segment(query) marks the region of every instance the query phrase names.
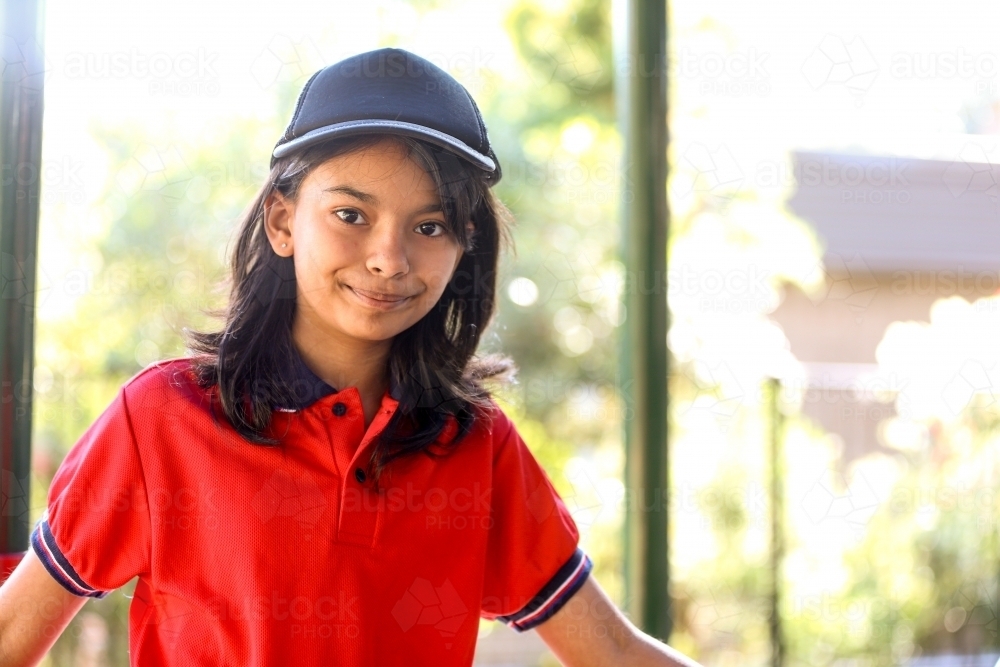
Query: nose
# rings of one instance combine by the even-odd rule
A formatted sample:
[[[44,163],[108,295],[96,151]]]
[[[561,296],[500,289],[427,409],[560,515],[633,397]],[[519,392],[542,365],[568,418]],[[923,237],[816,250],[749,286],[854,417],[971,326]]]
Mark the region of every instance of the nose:
[[[368,250],[366,264],[369,271],[383,278],[392,278],[404,275],[409,271],[408,254],[404,234],[399,225],[384,224],[376,226],[376,231],[371,235]]]

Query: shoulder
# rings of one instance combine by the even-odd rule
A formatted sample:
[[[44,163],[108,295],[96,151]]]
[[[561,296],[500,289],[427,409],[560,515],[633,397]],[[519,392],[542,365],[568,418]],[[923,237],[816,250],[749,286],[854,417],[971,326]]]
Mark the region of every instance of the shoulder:
[[[477,438],[488,440],[498,444],[505,439],[513,428],[513,422],[498,403],[491,396],[485,406],[475,408],[475,421],[473,429]],[[454,419],[449,418],[449,427]]]
[[[483,438],[491,443],[494,459],[511,449],[518,450],[521,442],[515,423],[501,406],[495,400],[491,398],[477,421],[481,424]]]
[[[460,438],[456,439],[461,430],[458,419],[450,414],[446,417],[445,424],[434,443],[427,447],[430,452],[436,454],[446,454],[453,450],[453,445],[460,442],[475,443],[478,451],[492,451],[495,459],[496,453],[508,439],[514,428],[513,423],[494,399],[490,398],[486,404],[472,407],[474,419],[468,432]],[[470,448],[467,443],[465,449]]]
[[[155,408],[162,410],[191,402],[202,404],[209,400],[210,391],[200,386],[194,373],[191,357],[178,357],[155,362],[135,374],[122,385],[121,393],[130,408]]]

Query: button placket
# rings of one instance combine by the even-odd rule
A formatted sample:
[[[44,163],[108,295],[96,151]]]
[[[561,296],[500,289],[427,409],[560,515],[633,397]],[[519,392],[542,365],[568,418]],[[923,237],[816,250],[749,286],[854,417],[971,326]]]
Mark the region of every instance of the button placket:
[[[331,398],[324,411],[327,416],[326,427],[337,466],[343,477],[343,481],[353,480],[354,463],[353,458],[364,434],[363,414],[360,407],[360,396],[355,388],[348,388]]]
[[[369,426],[352,458],[349,469],[353,474],[343,482],[342,497],[346,500],[341,504],[338,537],[339,541],[370,547],[374,539],[379,518],[383,508],[384,498],[372,488],[364,465],[371,453],[370,446],[385,427],[398,403],[386,394],[383,398],[378,412]]]

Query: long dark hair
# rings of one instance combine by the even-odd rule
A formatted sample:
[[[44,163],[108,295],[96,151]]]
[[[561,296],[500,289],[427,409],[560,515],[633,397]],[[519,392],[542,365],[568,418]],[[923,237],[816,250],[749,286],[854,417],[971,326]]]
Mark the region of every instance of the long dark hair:
[[[219,407],[237,432],[257,445],[279,445],[280,440],[266,436],[273,408],[290,403],[296,390],[283,378],[293,353],[292,327],[296,306],[296,283],[293,259],[275,254],[264,230],[265,203],[274,190],[295,202],[301,183],[311,171],[333,157],[368,147],[387,138],[399,142],[435,181],[448,226],[465,251],[438,303],[421,320],[392,339],[387,369],[399,406],[374,446],[369,471],[376,483],[387,464],[400,456],[422,451],[439,438],[450,414],[460,426],[451,444],[457,444],[487,407],[491,396],[483,381],[512,381],[516,369],[509,358],[496,354],[479,357],[475,353],[485,330],[495,315],[497,273],[501,248],[512,247],[509,212],[488,187],[484,172],[466,164],[452,154],[417,139],[382,134],[356,136],[332,140],[276,161],[267,180],[239,220],[227,283],[230,295],[227,308],[211,313],[225,322],[219,332],[186,331],[195,376],[202,387],[217,386]],[[472,233],[465,227],[468,220],[474,222]]]

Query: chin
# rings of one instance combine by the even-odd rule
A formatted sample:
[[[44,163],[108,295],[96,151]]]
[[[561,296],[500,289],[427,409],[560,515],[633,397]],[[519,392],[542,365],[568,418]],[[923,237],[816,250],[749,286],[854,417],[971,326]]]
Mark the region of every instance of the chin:
[[[382,342],[393,338],[400,333],[409,327],[375,325],[367,327],[363,326],[358,326],[362,320],[359,318],[353,322],[353,326],[347,327],[340,327],[344,334],[354,339],[372,342]]]

